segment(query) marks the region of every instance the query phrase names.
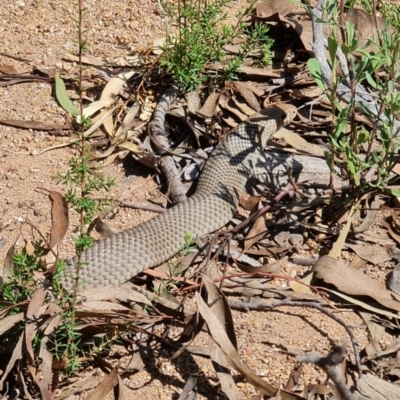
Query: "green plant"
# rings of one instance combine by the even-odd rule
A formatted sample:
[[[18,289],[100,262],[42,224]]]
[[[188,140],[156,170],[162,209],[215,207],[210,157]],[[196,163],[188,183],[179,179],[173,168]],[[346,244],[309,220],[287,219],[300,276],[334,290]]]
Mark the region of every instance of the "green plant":
[[[228,18],[225,10],[234,0],[216,0],[209,2],[195,2],[182,0],[178,2],[176,6],[171,6],[167,8],[170,19],[176,22],[178,33],[176,37],[171,36],[167,31],[167,38],[163,56],[160,61],[161,65],[174,75],[175,80],[185,89],[190,90],[196,89],[208,79],[205,70],[207,63],[221,61],[227,56],[224,46],[232,43],[236,39],[247,33],[247,40],[242,46],[239,54],[227,60],[225,69],[219,79],[223,81],[236,79],[239,68],[244,59],[258,46],[262,46],[263,64],[269,64],[271,60],[270,49],[272,45],[271,39],[267,37],[268,29],[265,24],[258,23],[252,28],[248,28],[243,21],[244,16],[249,15],[256,1],[250,0],[248,8],[237,16],[239,22],[234,26],[223,23]]]
[[[67,372],[72,372],[80,366],[79,357],[83,355],[81,345],[82,333],[77,330],[78,323],[76,319],[76,307],[79,301],[78,295],[80,270],[86,266],[81,262],[80,257],[84,249],[93,245],[93,239],[87,234],[87,225],[93,222],[94,217],[101,207],[110,203],[110,199],[95,200],[95,194],[102,190],[109,191],[114,184],[114,180],[105,177],[98,168],[93,174],[90,165],[90,152],[85,134],[85,130],[91,123],[90,119],[85,117],[84,113],[83,84],[83,74],[84,68],[81,57],[89,50],[88,42],[82,37],[87,31],[82,28],[85,15],[82,0],[78,0],[78,19],[74,21],[78,34],[78,50],[77,55],[79,59],[79,75],[77,81],[79,100],[79,109],[76,109],[68,97],[65,86],[60,77],[56,86],[57,98],[62,106],[75,117],[78,128],[79,139],[77,145],[79,156],[71,159],[67,173],[63,174],[58,174],[55,178],[57,182],[66,185],[68,189],[65,198],[69,205],[79,213],[80,219],[77,228],[79,234],[75,244],[77,256],[75,284],[73,294],[64,294],[57,278],[64,265],[60,262],[53,278],[53,284],[62,313],[63,323],[57,327],[50,337],[50,348],[56,359],[63,362]]]
[[[245,55],[250,54],[253,49],[260,48],[262,56],[261,59],[261,64],[266,66],[272,64],[272,53],[271,49],[275,41],[268,35],[269,31],[269,27],[265,24],[261,22],[256,21],[252,26],[246,28],[245,31],[247,38],[246,42],[245,42],[243,54]]]
[[[331,33],[328,39],[329,62],[332,70],[332,90],[327,90],[322,79],[322,74],[319,62],[315,59],[310,59],[308,64],[313,77],[329,99],[332,107],[333,125],[332,132],[330,136],[331,150],[326,156],[328,164],[332,169],[332,173],[336,173],[333,167],[337,159],[343,159],[339,175],[344,179],[348,179],[350,184],[350,196],[353,200],[357,200],[367,192],[377,190],[398,195],[399,191],[391,189],[390,185],[395,177],[391,172],[398,160],[397,152],[400,148],[400,135],[394,129],[396,119],[400,116],[400,95],[396,89],[396,83],[399,79],[400,71],[397,61],[400,55],[399,39],[400,35],[400,28],[396,25],[395,32],[392,36],[386,29],[379,33],[379,40],[369,39],[368,44],[376,46],[374,52],[366,51],[365,46],[361,46],[353,25],[347,23],[343,26],[339,26],[335,21],[341,21],[339,4],[334,0],[329,0],[326,7]],[[356,89],[358,85],[367,83],[380,93],[379,97],[380,105],[379,112],[375,114],[365,108],[364,112],[368,115],[373,125],[371,131],[359,126],[356,120]],[[344,55],[349,67],[349,75],[341,77],[337,74],[337,53],[340,49]],[[338,93],[340,84],[346,84],[351,94],[351,100],[348,106],[343,104]],[[345,39],[342,44],[338,39],[338,31]]]
[[[394,4],[392,4],[389,2],[382,2],[380,12],[381,10],[382,18],[389,21],[395,27],[399,26],[400,24],[400,19],[399,6]]]
[[[30,255],[24,250],[17,251],[13,257],[13,265],[11,269],[9,278],[2,284],[2,294],[4,299],[13,303],[20,303],[30,298],[35,288],[35,284],[33,277],[35,271],[41,271],[42,267],[38,261],[38,257],[41,251],[41,245],[39,242],[35,249],[35,254]],[[21,308],[17,307],[13,312],[19,312]]]

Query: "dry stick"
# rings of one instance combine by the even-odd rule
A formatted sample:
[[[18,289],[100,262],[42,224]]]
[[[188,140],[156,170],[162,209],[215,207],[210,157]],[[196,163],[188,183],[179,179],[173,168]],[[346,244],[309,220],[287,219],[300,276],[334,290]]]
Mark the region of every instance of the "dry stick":
[[[328,88],[332,91],[332,71],[327,60],[324,48],[324,38],[322,26],[322,11],[326,5],[326,0],[319,0],[317,6],[312,10],[311,15],[312,21],[314,42],[313,43],[313,50],[315,57],[319,62],[321,69],[322,76]],[[378,119],[379,115],[384,120],[388,120],[386,116],[380,113],[381,105],[378,99],[374,101],[372,97],[362,85],[359,83],[355,89],[355,94],[354,98],[357,111],[364,115],[366,109]],[[337,89],[337,96],[348,103],[352,101],[351,89],[340,82]],[[400,121],[396,120],[393,123],[393,127],[396,135],[400,135]]]
[[[164,123],[166,113],[172,101],[175,99],[179,92],[179,88],[172,86],[171,88],[167,89],[161,98],[153,114],[152,120],[149,124],[149,133],[157,144],[158,150],[160,148],[168,150],[169,146],[168,142],[165,136]],[[171,201],[176,204],[186,201],[186,191],[180,179],[180,174],[175,165],[173,158],[165,152],[161,152],[162,156],[159,161],[160,168],[162,171],[167,181],[170,192]]]
[[[159,206],[153,205],[147,205],[134,202],[124,201],[120,201],[120,206],[148,211],[154,212],[157,213],[162,213],[166,211],[166,209]]]
[[[325,309],[321,304],[317,303],[304,302],[300,301],[282,300],[266,304],[267,303],[263,303],[230,301],[228,303],[230,307],[236,309],[245,311],[254,310],[262,310],[285,306],[298,307],[305,307],[314,308],[318,310],[341,325],[346,331],[350,338],[352,345],[354,353],[355,361],[357,367],[359,378],[362,378],[362,373],[360,357],[358,349],[358,345],[350,329],[346,323],[332,313]]]
[[[229,241],[235,233],[239,232],[242,229],[246,227],[251,223],[271,209],[271,205],[267,205],[253,214],[251,215],[229,231],[223,234],[225,236],[225,240],[219,247],[216,251],[212,259],[215,260],[219,255],[225,246],[227,241]],[[290,185],[288,185],[279,192],[274,198],[271,202],[275,203],[282,199],[285,195],[289,193],[289,189],[293,187]],[[221,235],[218,232],[217,235]]]
[[[297,360],[301,362],[312,363],[324,369],[328,376],[332,381],[335,385],[338,392],[342,400],[358,400],[358,396],[350,392],[345,383],[343,379],[340,375],[336,367],[336,366],[342,362],[345,357],[347,353],[347,344],[344,340],[340,345],[333,349],[333,351],[326,357],[313,353],[297,356]]]

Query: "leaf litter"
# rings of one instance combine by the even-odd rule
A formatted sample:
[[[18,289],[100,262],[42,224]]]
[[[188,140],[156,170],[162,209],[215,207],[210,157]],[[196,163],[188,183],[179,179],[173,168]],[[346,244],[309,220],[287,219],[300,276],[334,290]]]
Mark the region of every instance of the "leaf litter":
[[[332,241],[342,228],[338,221],[326,225],[318,221],[300,224],[294,232],[292,222],[313,218],[306,213],[315,213],[324,207],[324,202],[312,201],[330,193],[328,174],[320,180],[303,182],[301,178],[293,178],[289,169],[289,178],[282,192],[292,197],[285,206],[285,214],[274,228],[266,226],[264,214],[245,225],[245,231],[232,239],[231,245],[237,252],[244,251],[255,254],[279,249],[281,256],[289,256],[297,250],[293,244],[299,227],[303,234],[312,242],[316,232],[322,233]],[[128,75],[124,73],[109,79],[98,101],[93,101],[85,110],[85,116],[94,116],[94,125],[86,133],[87,137],[102,129],[102,135],[109,140],[110,146],[93,155],[99,159],[103,158],[105,164],[114,161],[119,148],[133,152],[139,158],[144,157],[140,135],[153,110],[153,94],[143,91],[138,93],[132,104],[126,102],[121,93],[135,72]],[[208,303],[215,302],[215,308],[206,303],[199,293],[195,294],[198,311],[207,323],[210,336],[210,354],[214,362],[218,364],[217,373],[223,390],[232,398],[240,398],[231,374],[219,370],[220,366],[235,368],[264,395],[286,399],[305,398],[274,388],[247,367],[239,357],[234,335],[235,330],[229,307],[223,295],[209,278],[203,275],[202,284],[210,297]],[[90,338],[90,326],[109,326],[120,329],[133,322],[137,326],[170,321],[168,316],[179,317],[185,304],[174,305],[166,298],[139,294],[136,288],[127,288],[105,293],[85,293],[86,300],[78,307],[78,316],[88,320],[77,328],[87,332]],[[224,120],[229,127],[235,126],[263,103],[281,100],[280,94],[273,93],[267,98],[255,81],[234,82],[235,93],[213,91],[203,105],[196,113],[207,127],[206,132],[198,130],[193,134],[197,140],[206,141],[207,145],[214,145],[224,132],[219,129]],[[396,312],[398,308],[396,295],[387,291],[383,285],[361,272],[347,267],[343,262],[323,256],[313,269],[316,277],[328,285],[332,285],[349,301],[354,297],[353,303],[377,313],[376,302],[381,310],[380,315],[395,316],[393,312],[385,312],[385,308]],[[26,361],[32,363],[34,356],[32,348],[33,335],[40,329],[44,329],[48,317],[42,304],[48,290],[43,285],[34,292],[26,314],[29,319],[25,329],[24,343],[20,337],[1,383],[17,361],[29,355]],[[260,290],[277,296],[285,297],[285,290],[276,290],[262,280],[287,279],[270,273],[251,273],[249,278],[241,280],[229,275],[233,273],[226,266],[220,278],[230,290],[234,284],[236,293],[248,294],[253,290],[252,296],[260,296]],[[344,234],[340,235],[335,252],[336,258],[344,246],[351,249],[363,259],[376,264],[391,260],[390,253],[377,243],[374,247],[346,242],[351,227],[348,222]],[[286,99],[292,102],[298,99],[317,99],[321,93],[311,79],[293,79],[289,84],[294,89]],[[285,136],[284,131],[279,139],[285,142],[281,149],[290,146],[296,150],[324,158],[324,147],[305,141],[291,131]],[[40,351],[44,361],[41,377],[30,365],[28,369],[34,382],[39,386],[43,398],[50,398],[46,392],[51,355],[43,346]],[[270,11],[271,4],[266,8],[257,8],[257,18],[286,22],[286,15],[293,10],[292,2],[273,2],[279,8],[276,13]],[[115,386],[120,385],[120,396],[123,390],[117,369],[112,369],[89,398],[101,398]],[[281,78],[284,71],[276,71],[244,65],[240,68],[241,79],[266,78]],[[311,118],[300,118],[301,126],[315,130],[326,129],[330,116],[317,108]],[[95,61],[91,56],[85,62],[101,67],[112,68],[116,66],[127,65],[144,68],[140,58]],[[77,113],[74,104],[68,102],[67,89],[56,74],[56,91],[59,102],[72,114]],[[56,216],[62,213],[61,208],[53,217],[51,243],[59,242],[65,233]],[[7,332],[21,320],[20,313],[3,320]],[[398,228],[395,222],[387,229],[394,239],[400,237],[396,232]],[[305,46],[309,39],[309,30],[305,29],[300,37]],[[220,113],[226,115],[216,123],[208,123],[207,118],[213,118]],[[186,319],[194,319],[196,312],[186,310]],[[193,285],[193,281],[181,279],[182,287]],[[179,295],[182,288],[178,285],[172,285],[174,293]],[[34,129],[45,126],[37,123],[23,127]],[[154,307],[155,313],[149,313],[142,305]],[[131,308],[123,304],[136,304],[134,318]],[[284,232],[285,240],[278,239],[278,231]],[[221,65],[214,64],[209,71],[221,69]],[[366,296],[374,300],[375,304],[362,300]],[[307,299],[306,294],[292,288],[295,292]],[[263,243],[265,232],[270,241]],[[309,192],[306,198],[302,197],[303,190]],[[189,156],[192,149],[188,148],[184,154]],[[235,259],[229,252],[220,253]],[[264,200],[256,199],[261,208]],[[187,124],[192,128],[198,120]],[[274,200],[276,205],[280,199],[278,194]],[[161,279],[170,279],[165,272]],[[139,126],[138,132],[131,128]],[[278,212],[276,207],[270,213]],[[303,92],[305,85],[309,90]],[[163,311],[157,309],[162,305]]]

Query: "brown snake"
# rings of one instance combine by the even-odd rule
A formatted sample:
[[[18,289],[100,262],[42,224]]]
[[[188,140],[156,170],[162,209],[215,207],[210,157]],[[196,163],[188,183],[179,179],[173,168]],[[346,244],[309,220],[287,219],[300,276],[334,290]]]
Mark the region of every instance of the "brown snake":
[[[259,157],[269,138],[282,127],[292,121],[296,114],[295,106],[282,104],[278,106],[273,106],[256,113],[240,124],[221,140],[208,159],[201,174],[195,194],[182,203],[178,204],[146,222],[97,242],[93,247],[84,251],[81,258],[82,264],[80,275],[80,289],[96,287],[111,287],[118,286],[138,274],[145,269],[153,267],[169,259],[181,249],[186,233],[190,232],[196,238],[219,229],[231,219],[239,203],[239,197]],[[76,269],[77,257],[65,262],[65,267],[60,276],[60,281],[65,289],[71,290],[75,283],[74,277]]]

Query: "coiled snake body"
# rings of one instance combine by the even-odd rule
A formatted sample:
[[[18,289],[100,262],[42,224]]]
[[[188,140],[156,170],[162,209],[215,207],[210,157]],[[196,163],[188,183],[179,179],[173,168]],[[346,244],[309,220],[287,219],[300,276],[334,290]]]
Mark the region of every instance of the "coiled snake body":
[[[201,174],[195,194],[182,203],[178,204],[152,219],[135,227],[118,233],[95,243],[94,247],[83,252],[81,260],[84,264],[81,268],[80,289],[95,287],[111,287],[119,285],[135,276],[145,269],[155,266],[169,259],[179,251],[184,241],[185,234],[189,232],[196,238],[219,229],[231,219],[239,203],[239,197],[267,141],[274,133],[293,119],[296,114],[296,107],[289,105],[280,105],[265,109],[255,114],[232,130],[216,147],[207,161]],[[71,290],[74,284],[77,258],[65,261],[66,265],[60,276],[60,281],[65,289]]]

